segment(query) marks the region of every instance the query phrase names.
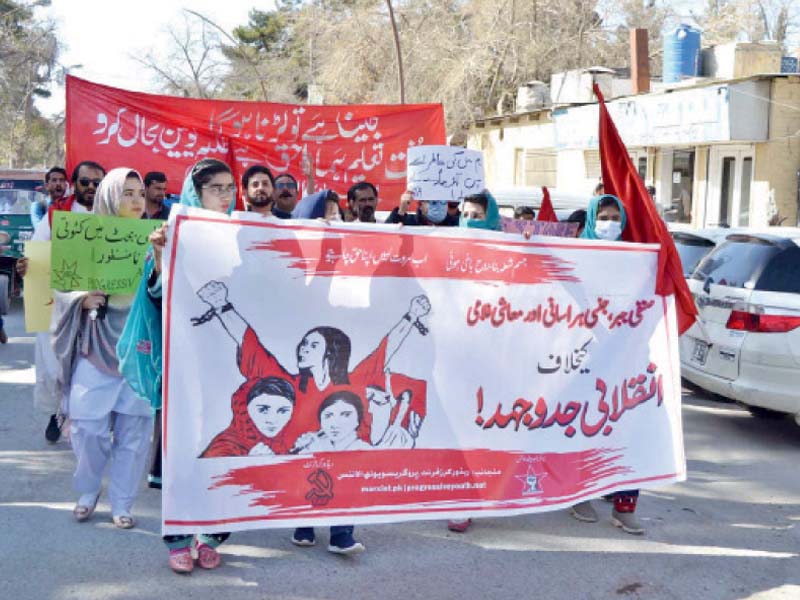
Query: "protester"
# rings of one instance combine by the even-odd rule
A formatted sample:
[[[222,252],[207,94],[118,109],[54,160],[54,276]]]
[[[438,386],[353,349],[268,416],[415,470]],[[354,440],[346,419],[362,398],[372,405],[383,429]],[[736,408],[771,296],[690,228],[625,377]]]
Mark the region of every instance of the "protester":
[[[460,204],[459,202],[447,202],[447,214],[449,219],[453,220],[453,219],[457,220],[460,218],[461,212],[459,208]]]
[[[35,367],[36,379],[34,387],[34,407],[50,415],[44,436],[49,443],[56,443],[60,438],[64,419],[60,412],[61,398],[57,390],[56,374],[57,364],[51,345],[51,336],[49,332],[36,333],[35,354]],[[50,241],[52,215],[57,210],[64,210],[79,213],[87,213],[91,211],[97,187],[105,174],[105,169],[94,161],[83,161],[74,168],[71,179],[75,190],[73,195],[53,201],[48,210],[48,218],[43,218],[35,228],[32,241]],[[26,257],[17,262],[17,273],[23,277],[27,274],[28,264]]]
[[[349,212],[353,221],[372,223],[376,223],[375,212],[378,201],[378,195],[377,188],[372,184],[368,182],[360,182],[350,187],[347,194]]]
[[[156,410],[156,428],[154,432],[154,467],[160,482],[161,470],[161,405],[162,349],[161,345],[162,319],[161,256],[167,240],[169,227],[165,224],[151,235],[152,252],[147,258],[142,279],[131,311],[131,315],[121,336],[117,349],[120,360],[120,371],[132,388],[150,401],[152,408]],[[183,184],[180,203],[187,206],[202,208],[216,212],[231,214],[235,204],[236,188],[231,170],[226,164],[215,159],[203,159],[194,165]],[[229,537],[229,532],[197,535],[170,535],[163,538],[169,550],[169,567],[177,573],[190,573],[194,566],[190,549],[196,544],[199,567],[212,570],[220,565],[221,557],[215,549]]]
[[[111,462],[108,491],[114,525],[127,530],[135,525],[130,512],[146,464],[152,415],[149,404],[129,387],[119,373],[116,352],[116,343],[129,312],[131,296],[107,295],[102,291],[55,292],[57,319],[53,335],[53,345],[58,365],[58,384],[64,395],[65,411],[70,417],[70,436],[77,463],[73,479],[75,489],[80,495],[72,514],[78,522],[88,521],[94,511],[100,494],[104,468]],[[93,212],[98,215],[140,219],[145,206],[143,183],[139,174],[130,168],[119,168],[111,171],[98,187]]]
[[[55,166],[51,168],[45,175],[45,191],[44,202],[36,201],[31,204],[31,219],[34,229],[47,213],[50,206],[53,202],[57,202],[63,198],[66,193],[67,187],[67,173],[64,168]]]
[[[272,216],[275,188],[275,180],[269,168],[260,164],[256,164],[249,167],[244,173],[242,177],[242,192],[247,210],[266,216]]]
[[[274,203],[272,209],[273,216],[283,219],[287,219],[291,218],[291,213],[298,201],[298,184],[296,179],[289,173],[284,173],[276,177],[274,181]]]
[[[592,198],[586,213],[586,222],[581,237],[587,239],[613,241],[620,241],[627,222],[625,211],[621,202],[617,197],[610,195],[603,195]],[[616,491],[611,496],[614,506],[612,513],[612,523],[626,532],[639,535],[644,533],[644,528],[635,516],[639,490]],[[598,521],[598,515],[591,502],[587,500],[570,507],[570,514],[575,518],[584,522],[594,522]]]
[[[517,206],[514,212],[514,219],[521,220],[533,221],[535,218],[535,212],[533,208],[528,206]]]
[[[337,220],[340,214],[339,207],[339,198],[337,194],[330,190],[322,190],[322,191],[303,197],[298,203],[290,215],[294,219],[314,219]]]
[[[465,197],[463,201],[459,226],[469,228],[502,231],[500,213],[496,201],[487,189],[483,192]],[[472,519],[455,519],[448,521],[448,529],[453,532],[460,533],[466,532],[472,523]]]
[[[572,212],[566,220],[566,222],[571,223],[577,223],[578,227],[576,232],[575,237],[581,237],[585,227],[586,219],[586,209],[579,209]]]
[[[601,181],[596,184],[596,185],[593,191],[593,197],[598,197],[603,195],[604,193],[604,185],[602,181]]]
[[[165,203],[167,183],[167,178],[164,173],[156,171],[146,173],[144,180],[146,206],[142,219],[148,219],[167,220],[169,216],[170,206]]]
[[[458,226],[459,222],[459,218],[448,214],[448,202],[444,201],[420,201],[419,206],[415,214],[409,214],[408,212],[410,205],[414,200],[412,191],[408,190],[401,197],[399,206],[393,209],[385,221],[386,224],[401,223],[407,226]]]

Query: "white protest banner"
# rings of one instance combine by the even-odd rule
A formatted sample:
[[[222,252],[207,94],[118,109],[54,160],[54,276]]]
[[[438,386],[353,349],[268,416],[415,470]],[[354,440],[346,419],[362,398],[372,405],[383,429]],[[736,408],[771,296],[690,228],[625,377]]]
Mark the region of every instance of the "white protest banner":
[[[499,516],[558,509],[613,490],[653,487],[685,479],[676,326],[672,299],[653,295],[658,246],[559,238],[524,241],[513,235],[453,228],[425,229],[264,219],[244,213],[228,216],[182,207],[173,211],[164,268],[164,532],[173,534],[306,525],[369,523],[471,516]]]
[[[466,196],[479,193],[485,189],[483,156],[481,152],[458,147],[433,145],[409,146],[407,153],[407,189],[412,190],[416,200],[439,201],[460,201]]]

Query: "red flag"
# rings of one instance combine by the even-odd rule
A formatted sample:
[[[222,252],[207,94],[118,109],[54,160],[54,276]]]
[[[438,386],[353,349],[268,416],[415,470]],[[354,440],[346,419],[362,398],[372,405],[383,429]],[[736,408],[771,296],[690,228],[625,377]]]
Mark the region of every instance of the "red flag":
[[[553,222],[558,222],[558,218],[553,208],[548,188],[543,186],[542,188],[543,194],[543,199],[536,220],[538,221]]]
[[[599,139],[602,179],[605,193],[616,195],[622,202],[626,212],[627,224],[623,233],[623,239],[632,242],[661,244],[658,260],[658,269],[656,283],[656,293],[662,295],[675,295],[678,321],[678,330],[681,335],[696,321],[697,310],[684,276],[678,252],[664,222],[658,213],[655,203],[647,191],[609,114],[599,87],[595,83],[594,92],[599,101]]]

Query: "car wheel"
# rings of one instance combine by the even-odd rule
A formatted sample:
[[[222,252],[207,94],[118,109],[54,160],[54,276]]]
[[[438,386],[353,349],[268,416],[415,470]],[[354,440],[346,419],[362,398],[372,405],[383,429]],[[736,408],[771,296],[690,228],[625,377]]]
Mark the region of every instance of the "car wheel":
[[[755,417],[765,419],[770,419],[774,420],[781,419],[786,417],[786,413],[781,412],[768,409],[762,407],[752,406],[746,406],[747,410]]]
[[[0,274],[0,315],[4,315],[7,314],[10,300],[10,281],[8,276],[4,274]]]

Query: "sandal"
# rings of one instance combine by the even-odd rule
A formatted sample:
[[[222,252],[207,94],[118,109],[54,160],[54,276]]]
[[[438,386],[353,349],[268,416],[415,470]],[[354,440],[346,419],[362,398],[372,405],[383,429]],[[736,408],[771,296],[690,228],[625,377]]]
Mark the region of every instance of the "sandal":
[[[73,514],[75,518],[78,522],[84,522],[88,520],[92,515],[95,510],[99,497],[99,492],[93,501],[92,505],[88,505],[80,504],[80,500],[76,505],[73,510]]]
[[[218,552],[214,548],[202,543],[197,546],[198,557],[197,561],[199,566],[204,569],[215,569],[221,564],[221,558]]]
[[[194,565],[189,548],[182,548],[177,550],[170,550],[168,564],[173,571],[179,574],[187,574],[192,572]]]
[[[112,515],[112,520],[115,526],[121,529],[129,529],[133,528],[135,523],[133,517],[129,515]]]

